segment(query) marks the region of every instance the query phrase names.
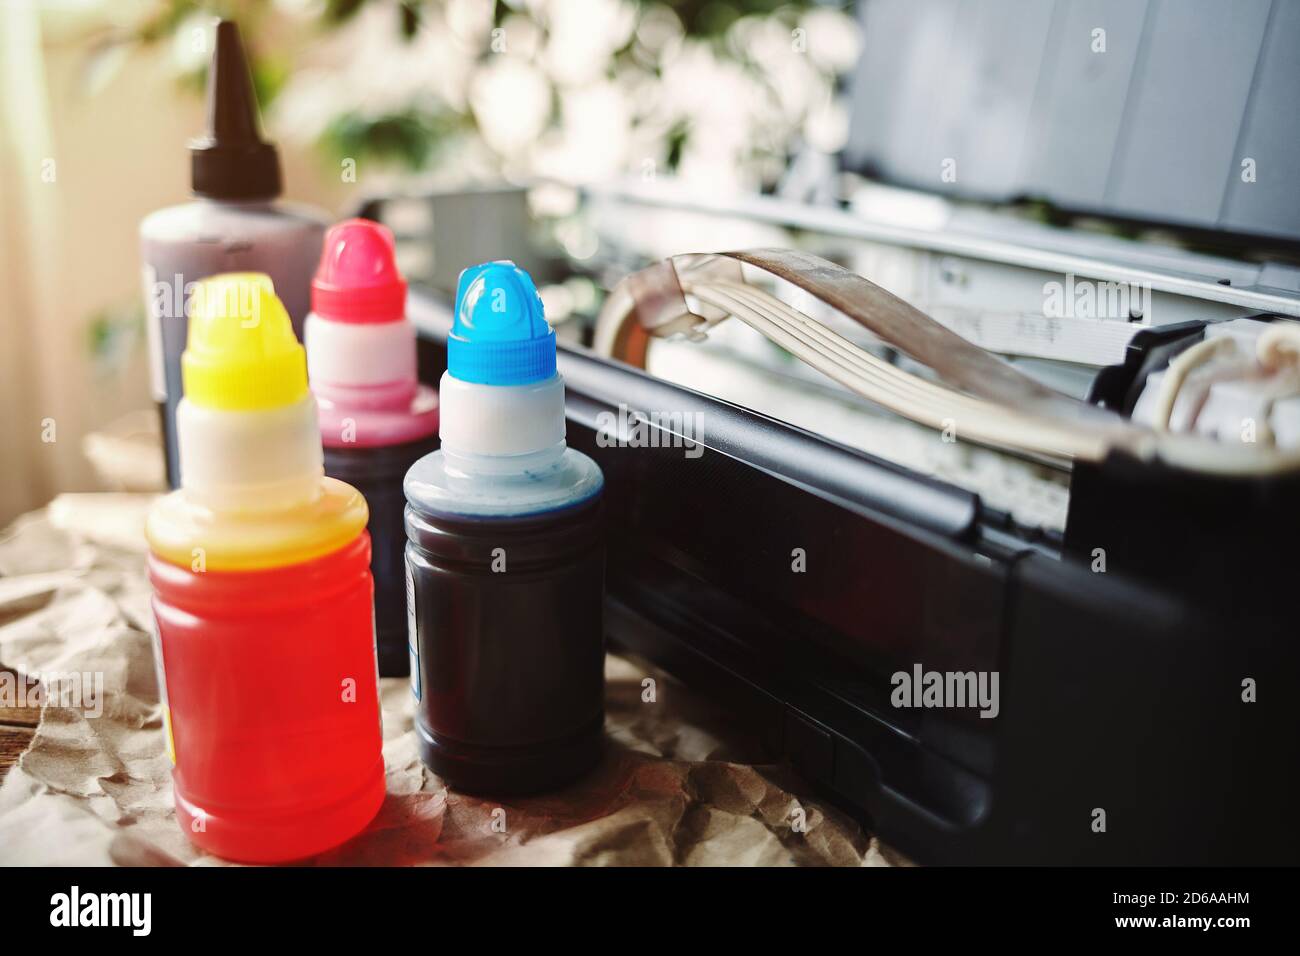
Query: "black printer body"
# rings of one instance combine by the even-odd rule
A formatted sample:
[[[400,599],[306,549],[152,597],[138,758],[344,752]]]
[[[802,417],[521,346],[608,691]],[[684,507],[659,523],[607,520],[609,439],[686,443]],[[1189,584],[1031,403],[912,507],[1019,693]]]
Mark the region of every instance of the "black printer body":
[[[1072,468],[1064,531],[1028,529],[968,490],[726,402],[575,347],[561,349],[570,441],[605,469],[608,509],[607,629],[610,640],[662,666],[735,715],[823,791],[863,817],[883,839],[924,863],[1290,864],[1300,859],[1295,793],[1300,685],[1295,587],[1300,586],[1300,480],[1294,472],[1249,478],[1214,477],[1117,456]],[[661,256],[714,249],[656,248],[654,222],[633,217],[634,206],[673,216],[712,216],[782,228],[792,245],[827,236],[839,261],[873,279],[977,344],[1061,376],[1052,385],[1088,379],[1074,394],[1128,413],[1143,377],[1206,323],[1251,316],[1300,318],[1300,153],[1296,149],[1300,5],[1274,0],[1166,3],[863,0],[858,7],[865,45],[852,87],[848,143],[827,177],[872,179],[838,205],[794,195],[739,198],[673,192],[669,182],[584,190],[606,278],[617,279]],[[476,255],[524,257],[522,202],[495,213],[480,193],[445,202],[434,215],[436,285],[445,290]],[[1095,321],[1046,314],[1047,287],[1073,288],[1077,279],[1142,287],[1141,308]],[[443,297],[415,286],[410,311],[422,335],[422,377],[437,381],[449,319]],[[924,686],[932,675],[972,675],[977,707],[928,707]],[[606,441],[609,420],[643,419],[638,447]],[[660,413],[701,417],[702,431],[684,437]],[[920,199],[921,215],[899,214],[901,189]]]
[[[561,349],[570,444],[597,459],[606,474],[608,511],[607,630],[610,640],[666,669],[724,708],[829,796],[858,814],[885,840],[922,862],[1082,864],[1286,863],[1298,858],[1300,835],[1292,808],[1300,666],[1290,588],[1297,579],[1300,490],[1292,477],[1237,488],[1119,460],[1076,471],[1065,537],[1026,531],[961,489],[577,349]],[[900,706],[900,672],[913,677],[931,672],[997,675],[997,707],[927,707],[915,692]],[[410,307],[422,335],[422,376],[435,382],[445,353],[446,304],[417,288]],[[687,437],[656,426],[652,411],[665,409],[702,417],[703,430]],[[641,420],[638,448],[600,439],[619,416]]]

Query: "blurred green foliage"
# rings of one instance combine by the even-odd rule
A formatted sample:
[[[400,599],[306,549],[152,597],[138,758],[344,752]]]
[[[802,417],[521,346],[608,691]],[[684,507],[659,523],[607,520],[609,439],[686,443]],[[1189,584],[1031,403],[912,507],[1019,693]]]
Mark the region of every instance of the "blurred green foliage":
[[[318,145],[333,157],[366,158],[412,170],[424,169],[436,156],[441,139],[470,129],[473,120],[434,103],[410,106],[378,116],[344,111],[329,123]],[[273,11],[273,0],[163,0],[136,28],[134,40],[145,45],[169,41],[195,16],[200,14],[233,19],[240,24],[251,64],[256,91],[264,109],[276,98],[294,68],[289,59],[258,44],[259,26]],[[688,36],[710,41],[721,51],[726,31],[742,16],[763,15],[779,17],[793,24],[798,13],[818,4],[813,0],[632,0],[637,7],[665,6],[673,10]],[[427,10],[443,5],[446,0],[325,0],[318,18],[319,29],[326,33],[350,22],[365,8],[377,5],[391,12],[395,40],[410,41],[418,32]],[[675,169],[691,131],[686,124],[675,124],[666,143],[667,166]],[[493,3],[493,22],[499,26],[511,14],[528,15],[528,6],[520,0],[484,0]],[[206,80],[206,66],[183,75],[184,86],[201,93]],[[632,56],[629,47],[615,52],[612,67],[617,67],[621,58]]]
[[[369,118],[350,112],[337,116],[327,128],[322,145],[335,158],[364,156],[413,169],[425,168],[434,157],[439,143],[456,130],[465,127],[468,122],[466,118],[446,110],[410,108],[404,111],[387,113],[377,118]]]

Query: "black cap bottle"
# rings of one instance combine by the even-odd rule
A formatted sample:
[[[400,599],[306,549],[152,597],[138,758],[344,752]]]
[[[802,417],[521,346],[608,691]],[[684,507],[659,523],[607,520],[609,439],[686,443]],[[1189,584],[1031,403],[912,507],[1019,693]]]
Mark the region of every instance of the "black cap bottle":
[[[280,164],[276,147],[261,138],[258,110],[251,74],[236,22],[222,20],[217,26],[207,88],[207,133],[190,142],[193,193],[208,198],[234,200],[274,198],[282,191]]]
[[[190,142],[193,201],[151,213],[140,227],[153,391],[160,410],[168,485],[177,488],[180,476],[174,411],[182,395],[180,360],[187,338],[186,300],[195,283],[212,275],[227,272],[259,272],[269,274],[301,340],[303,322],[309,310],[311,282],[320,256],[328,216],[322,211],[277,201],[283,187],[277,148],[263,138],[250,70],[238,28],[233,21],[220,21],[215,29],[207,93],[206,133]]]

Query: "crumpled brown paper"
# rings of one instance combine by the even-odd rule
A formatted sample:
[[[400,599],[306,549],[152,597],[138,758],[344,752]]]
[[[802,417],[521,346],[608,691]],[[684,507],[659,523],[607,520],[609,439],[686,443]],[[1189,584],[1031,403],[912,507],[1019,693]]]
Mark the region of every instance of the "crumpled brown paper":
[[[717,713],[658,671],[613,654],[607,660],[607,756],[594,773],[566,789],[538,797],[493,801],[455,794],[421,764],[417,753],[408,684],[404,679],[381,680],[388,797],[376,819],[357,838],[310,861],[318,865],[488,864],[513,865],[890,865],[904,862],[837,810],[801,796],[807,787],[782,768],[750,765],[759,753]],[[95,718],[63,701],[47,700],[32,743],[0,785],[0,864],[216,865],[222,862],[191,845],[174,819],[170,767],[164,747],[149,631],[149,590],[143,568],[143,521],[148,495],[62,495],[44,511],[25,516],[0,536],[0,663],[28,675],[77,671],[104,673],[103,714]],[[643,679],[655,678],[655,702],[643,701]]]

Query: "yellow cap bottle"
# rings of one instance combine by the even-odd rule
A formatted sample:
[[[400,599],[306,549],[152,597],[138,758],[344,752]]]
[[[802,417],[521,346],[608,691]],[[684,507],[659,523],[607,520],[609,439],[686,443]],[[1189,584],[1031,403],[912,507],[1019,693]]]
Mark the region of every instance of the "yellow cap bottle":
[[[182,378],[185,398],[195,404],[215,409],[248,411],[269,409],[300,402],[308,393],[306,353],[295,337],[287,311],[275,294],[269,276],[259,273],[230,273],[198,283],[191,297],[188,342],[182,357]]]
[[[197,284],[191,293],[188,344],[182,358],[184,396],[177,409],[181,488],[161,500],[150,515],[146,530],[153,552],[166,560],[188,567],[198,552],[208,569],[243,570],[287,565],[318,557],[348,543],[364,530],[368,515],[364,498],[348,484],[324,477],[317,407],[307,385],[305,352],[294,336],[290,321],[267,276],[256,272],[218,275]]]

